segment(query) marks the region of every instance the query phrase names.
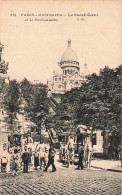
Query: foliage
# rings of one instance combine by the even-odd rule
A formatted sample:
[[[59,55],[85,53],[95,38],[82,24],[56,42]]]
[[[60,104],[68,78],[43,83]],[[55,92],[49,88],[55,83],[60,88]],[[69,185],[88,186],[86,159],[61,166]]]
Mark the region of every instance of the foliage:
[[[24,79],[21,83],[21,91],[23,99],[24,105],[24,110],[27,114],[33,123],[34,122],[37,126],[39,129],[42,121],[48,112],[48,106],[47,93],[47,89],[46,85],[41,84],[32,84],[26,79]]]
[[[8,85],[6,85],[4,92],[4,99],[3,104],[4,102],[4,107],[9,118],[10,125],[11,124],[13,124],[15,119],[17,119],[17,114],[23,114],[30,118],[30,120],[36,124],[38,129],[39,128],[41,127],[41,123],[45,116],[48,111],[47,92],[47,90],[46,85],[41,84],[34,84],[30,83],[27,79],[25,79],[20,83],[19,83],[15,80],[11,80]]]
[[[13,81],[10,81],[6,88],[5,93],[4,91],[4,96],[3,101],[4,107],[8,116],[9,116],[10,122],[12,125],[14,121],[16,118],[17,120],[17,113],[21,112],[20,111],[20,107],[21,101],[20,97],[19,84],[16,80],[11,80]]]
[[[73,89],[62,96],[61,104],[60,105],[58,111],[61,115],[66,115],[66,113],[72,117],[72,119],[78,121],[78,123],[81,123],[87,126],[93,127],[93,129],[100,129],[104,130],[109,129],[114,137],[115,134],[117,138],[120,133],[120,123],[121,121],[120,116],[121,112],[120,105],[120,80],[121,70],[122,66],[121,65],[115,69],[111,69],[107,67],[101,70],[100,71],[99,75],[94,74],[86,76],[86,80],[83,84],[79,89]]]

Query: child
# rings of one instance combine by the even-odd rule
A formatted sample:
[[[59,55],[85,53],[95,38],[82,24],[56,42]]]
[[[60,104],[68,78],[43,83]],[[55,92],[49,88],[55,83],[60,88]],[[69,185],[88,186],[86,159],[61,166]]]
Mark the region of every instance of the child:
[[[18,158],[13,156],[13,161],[12,165],[13,175],[14,176],[18,175],[19,165],[19,163]]]

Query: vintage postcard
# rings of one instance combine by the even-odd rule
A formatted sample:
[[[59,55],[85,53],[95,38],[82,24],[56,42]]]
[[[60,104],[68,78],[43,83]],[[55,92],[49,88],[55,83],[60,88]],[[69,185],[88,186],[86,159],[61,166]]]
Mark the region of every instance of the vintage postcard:
[[[12,0],[8,1],[0,0],[0,195],[27,195],[31,194],[36,195],[103,195],[121,195],[121,189],[122,155],[121,128],[122,60],[122,0],[81,0],[77,1],[69,0],[60,1],[56,0],[44,1],[45,0],[30,1]]]

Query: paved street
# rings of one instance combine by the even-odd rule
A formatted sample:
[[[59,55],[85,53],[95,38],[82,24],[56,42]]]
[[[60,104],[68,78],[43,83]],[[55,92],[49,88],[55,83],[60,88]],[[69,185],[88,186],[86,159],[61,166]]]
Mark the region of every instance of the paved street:
[[[19,176],[14,177],[11,175],[3,176],[2,178],[0,175],[0,194],[3,195],[9,195],[7,194],[16,195],[27,195],[31,194],[36,195],[40,194],[45,195],[49,195],[53,194],[58,195],[91,195],[97,195],[101,194],[108,195],[119,195],[121,194],[120,189],[120,173],[107,171],[105,170],[94,170],[96,169],[88,170],[76,170],[72,167],[68,169],[68,168],[64,167],[60,168],[58,167],[56,172],[51,172],[51,168],[46,172],[41,171],[43,170],[38,170],[33,172],[22,174],[24,173],[20,173]]]

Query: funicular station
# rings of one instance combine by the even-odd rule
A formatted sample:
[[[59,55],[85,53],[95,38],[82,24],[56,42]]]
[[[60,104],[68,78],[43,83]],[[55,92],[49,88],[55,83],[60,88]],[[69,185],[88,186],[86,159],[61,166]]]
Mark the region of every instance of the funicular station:
[[[84,150],[84,166],[89,167],[90,167],[91,158],[92,154],[92,130],[84,125],[78,125],[77,128],[73,128],[63,132],[57,132],[52,128],[48,131],[50,139],[54,146],[55,147],[59,148],[59,161],[64,164],[68,167],[71,165],[69,164],[77,164],[79,159],[78,150],[80,144],[83,146]]]
[[[78,152],[79,144],[81,144],[83,146],[84,150],[84,165],[86,166],[90,166],[90,162],[92,147],[91,130],[86,127],[87,126],[81,125],[80,126],[79,125],[75,131],[70,131],[62,133],[62,135],[60,135],[60,148],[59,157],[60,161],[64,163],[68,166],[71,164],[77,164],[78,162]]]

